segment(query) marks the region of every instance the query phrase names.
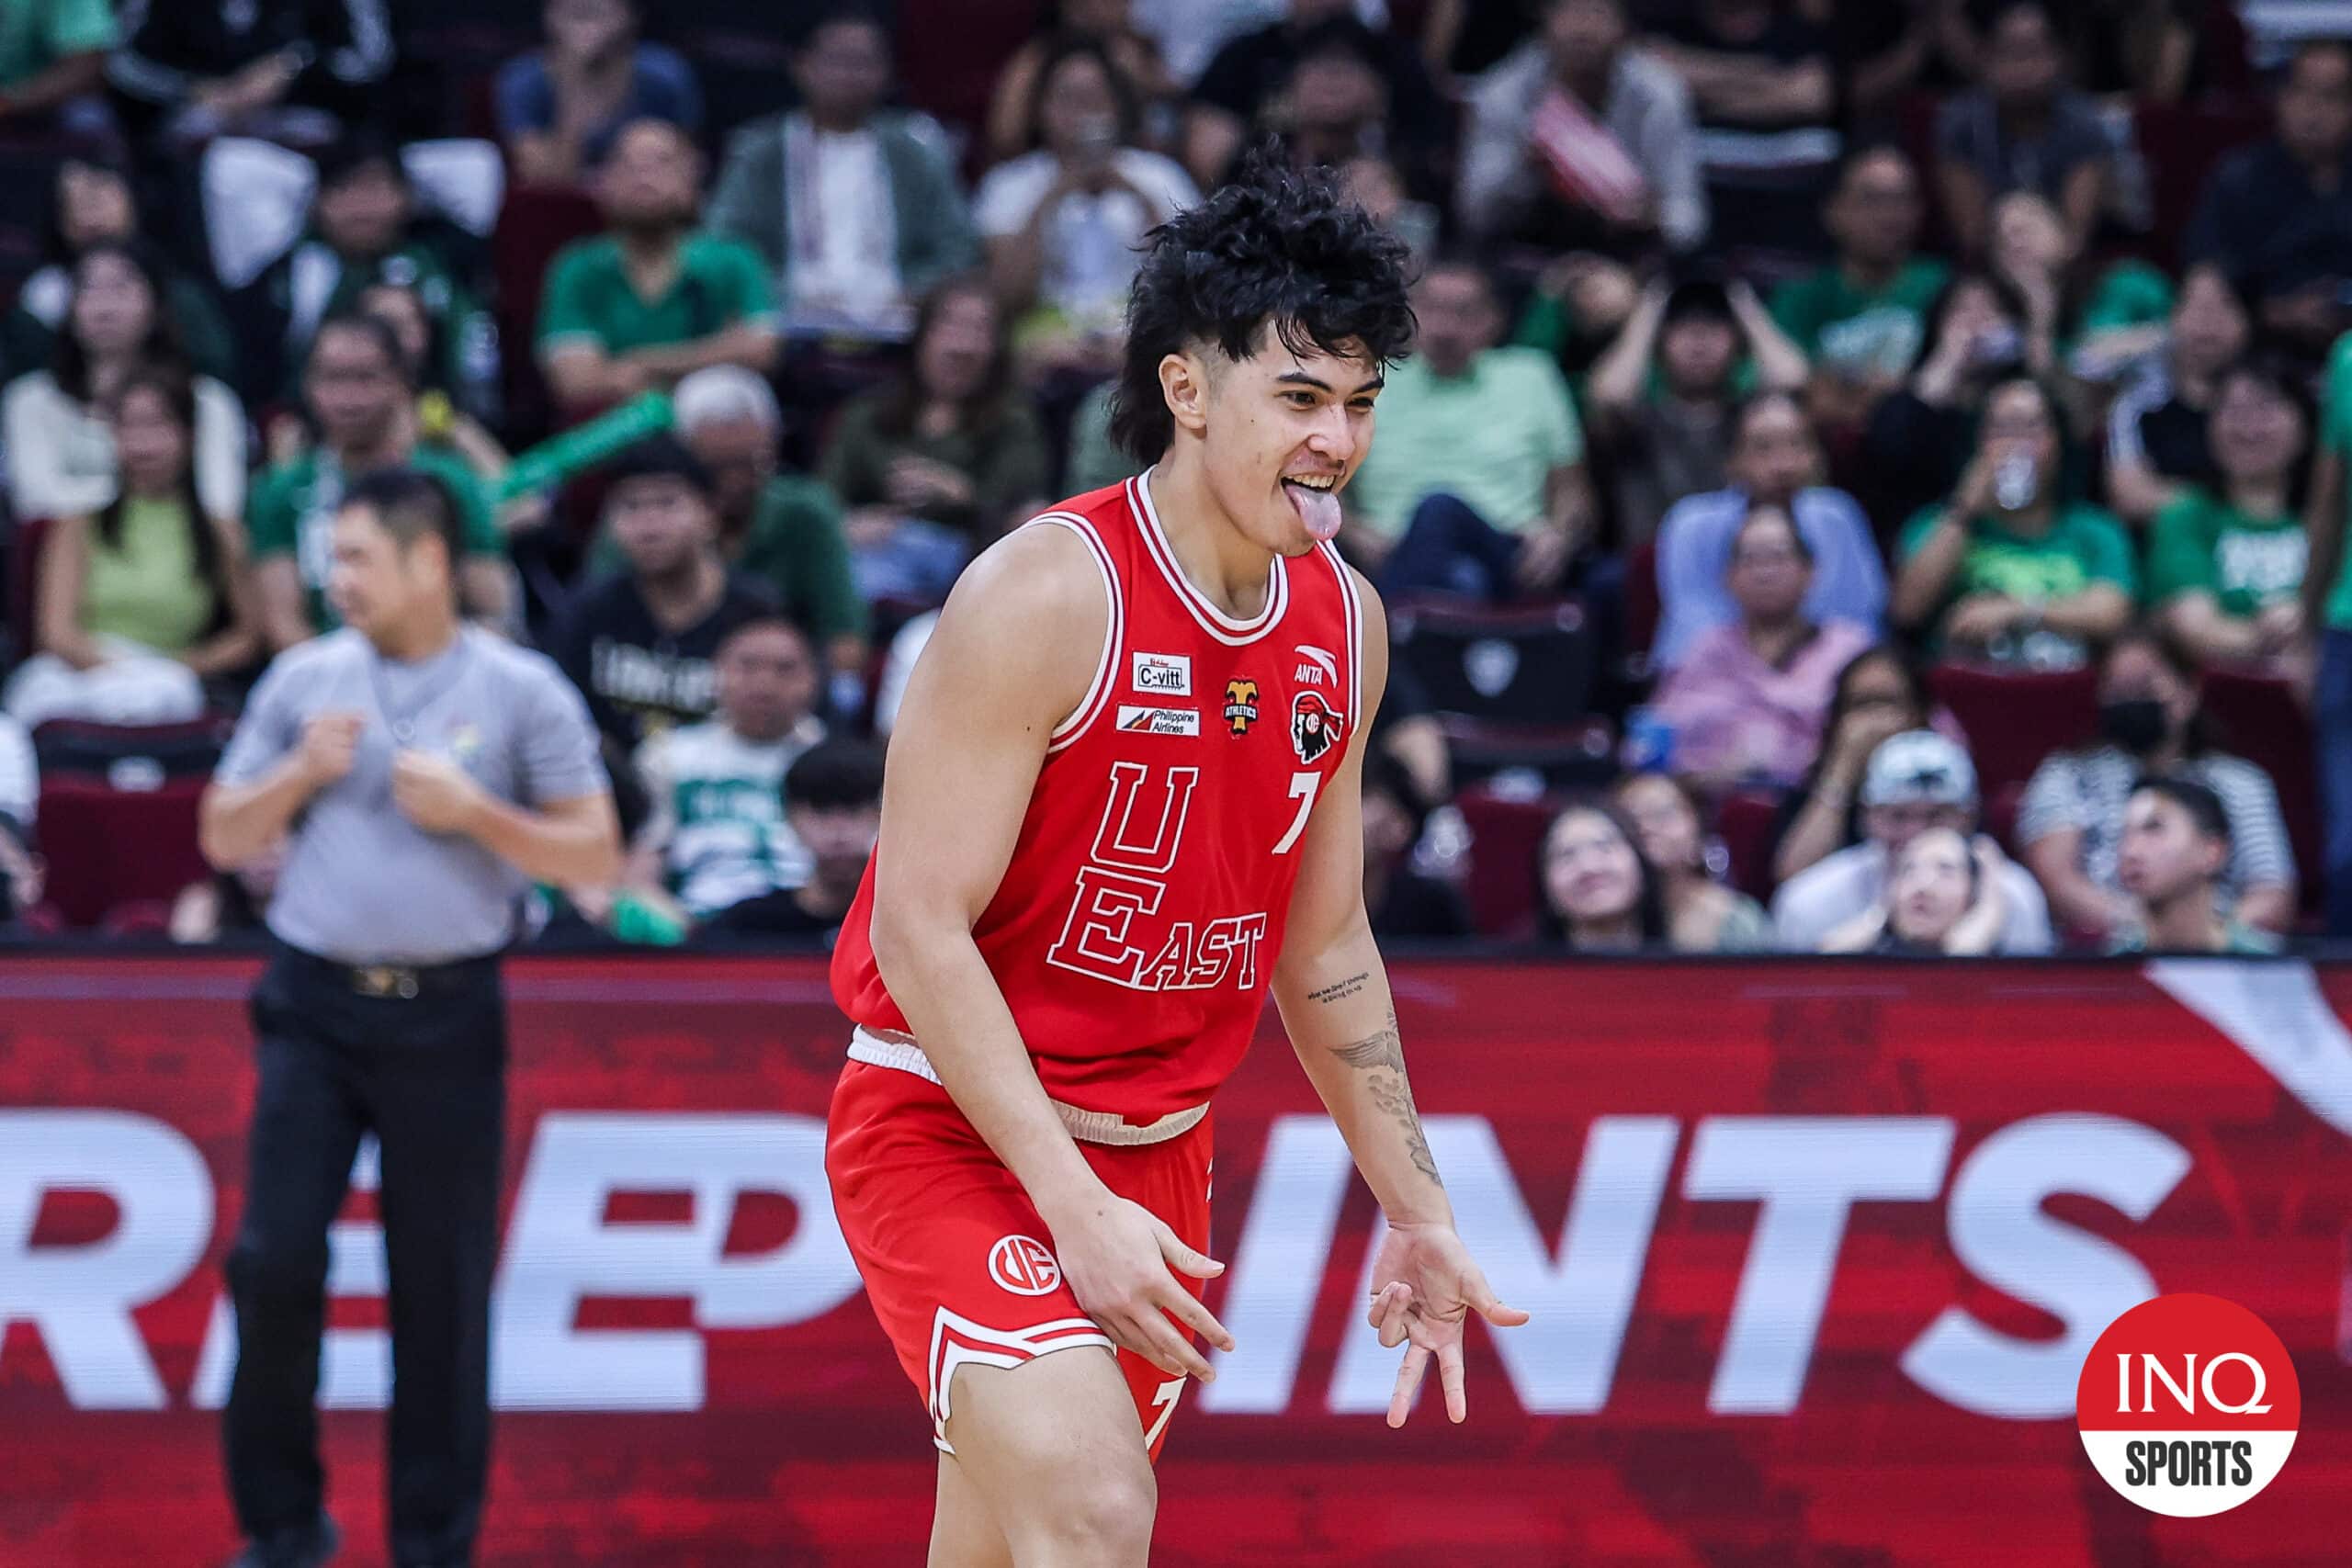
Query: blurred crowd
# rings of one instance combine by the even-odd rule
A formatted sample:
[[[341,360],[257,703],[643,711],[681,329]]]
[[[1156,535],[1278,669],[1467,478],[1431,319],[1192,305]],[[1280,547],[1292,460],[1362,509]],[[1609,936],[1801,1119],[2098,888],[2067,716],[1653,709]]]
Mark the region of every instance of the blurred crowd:
[[[193,799],[243,689],[268,656],[330,628],[327,525],[354,477],[405,463],[448,484],[468,521],[467,613],[547,650],[588,697],[623,799],[632,852],[619,886],[541,890],[547,940],[663,944],[741,935],[824,943],[848,905],[876,832],[881,760],[906,672],[964,563],[1045,504],[1132,473],[1107,434],[1136,243],[1252,156],[1322,167],[1417,253],[1418,351],[1390,372],[1340,542],[1388,602],[1396,671],[1365,769],[1365,886],[1376,931],[1396,942],[1509,941],[1584,952],[2256,952],[2352,930],[2352,579],[2342,547],[2352,410],[2352,5],[2148,0],[890,0],[772,9],[632,0],[0,0],[0,352],[9,668],[0,700],[0,874],[18,929],[213,941],[258,924],[272,868],[210,876],[194,855]]]

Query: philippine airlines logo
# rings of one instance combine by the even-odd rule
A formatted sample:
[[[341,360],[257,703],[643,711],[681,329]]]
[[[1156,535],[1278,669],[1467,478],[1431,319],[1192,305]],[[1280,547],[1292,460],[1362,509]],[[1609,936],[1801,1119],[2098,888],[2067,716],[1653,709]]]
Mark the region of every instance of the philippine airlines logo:
[[[2295,1369],[2278,1336],[2256,1314],[2228,1300],[2200,1293],[2174,1293],[2141,1303],[2118,1317],[2097,1339],[2077,1382],[2077,1419],[2085,1449],[2102,1477],[2123,1496],[2152,1511],[2177,1517],[2206,1517],[2233,1509],[2260,1493],[2280,1471],[2292,1450],[2300,1420],[2300,1391]]]
[[[1062,1280],[1057,1263],[1047,1247],[1032,1237],[1016,1234],[1004,1236],[995,1243],[989,1256],[989,1271],[993,1281],[1007,1292],[1024,1296],[1041,1296],[1054,1291]]]
[[[1115,728],[1124,732],[1179,736],[1198,736],[1201,732],[1201,716],[1198,708],[1162,707],[1135,705],[1120,705]]]

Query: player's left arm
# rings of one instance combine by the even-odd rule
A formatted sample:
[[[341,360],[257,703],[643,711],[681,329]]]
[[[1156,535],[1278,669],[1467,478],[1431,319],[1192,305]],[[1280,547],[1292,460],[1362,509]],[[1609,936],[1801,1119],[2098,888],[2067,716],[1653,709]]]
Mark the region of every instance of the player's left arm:
[[[1502,1326],[1525,1322],[1525,1314],[1501,1305],[1455,1234],[1453,1212],[1425,1139],[1405,1066],[1393,999],[1363,898],[1361,778],[1371,718],[1385,690],[1388,664],[1385,616],[1373,588],[1358,577],[1364,610],[1361,717],[1334,782],[1318,801],[1295,852],[1304,858],[1287,914],[1282,955],[1272,974],[1272,993],[1300,1063],[1336,1122],[1391,1226],[1376,1269],[1371,1319],[1389,1347],[1412,1339],[1388,1414],[1391,1426],[1401,1424],[1430,1359],[1437,1359],[1451,1419],[1464,1418],[1461,1341],[1468,1309]]]

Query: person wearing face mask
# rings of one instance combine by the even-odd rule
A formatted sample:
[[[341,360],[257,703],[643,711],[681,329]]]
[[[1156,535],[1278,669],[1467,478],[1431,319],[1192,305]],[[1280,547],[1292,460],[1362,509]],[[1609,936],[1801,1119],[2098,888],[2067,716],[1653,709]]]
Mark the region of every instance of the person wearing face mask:
[[[2105,941],[2142,918],[2140,906],[2120,877],[2120,854],[2132,788],[2143,773],[2174,773],[2203,784],[2222,801],[2229,819],[2232,848],[2219,882],[2227,916],[2274,932],[2289,928],[2297,908],[2296,870],[2275,787],[2259,767],[2212,749],[2192,675],[2154,634],[2140,630],[2118,639],[2100,669],[2100,742],[2088,748],[2052,755],[2036,771],[2022,797],[2015,834],[2023,859],[2041,882],[2062,925]]]
[[[1822,952],[1862,952],[1898,956],[1956,956],[1989,953],[2001,931],[2000,868],[2007,863],[1991,840],[1981,836],[1973,842],[1957,829],[1935,828],[1915,836],[1895,854],[1883,901],[1832,931],[1822,942]]]
[[[2088,660],[2093,647],[2118,635],[2130,621],[2137,591],[2137,569],[2129,539],[2117,521],[2103,510],[2065,497],[2062,485],[2063,434],[2055,400],[2040,382],[2018,377],[1996,387],[1987,400],[1976,455],[1947,503],[1923,510],[1905,529],[1891,598],[1892,618],[1946,653],[2020,668],[2075,669]]]

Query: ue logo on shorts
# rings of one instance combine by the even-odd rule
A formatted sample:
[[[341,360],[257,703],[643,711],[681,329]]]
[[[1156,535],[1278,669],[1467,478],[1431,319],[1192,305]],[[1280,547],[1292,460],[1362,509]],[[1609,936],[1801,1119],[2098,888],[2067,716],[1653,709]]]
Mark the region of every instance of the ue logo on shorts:
[[[1023,1296],[1041,1296],[1054,1291],[1062,1281],[1057,1262],[1046,1246],[1025,1235],[1009,1235],[998,1240],[990,1249],[988,1263],[990,1279],[1002,1289]]]

